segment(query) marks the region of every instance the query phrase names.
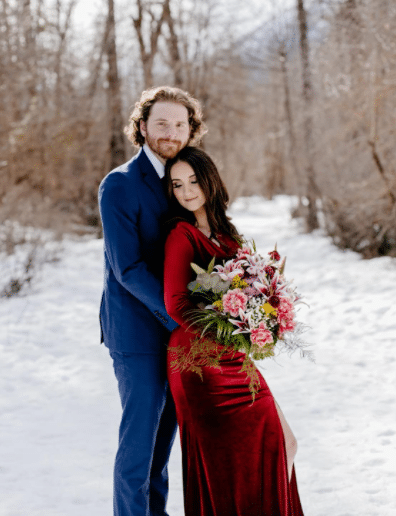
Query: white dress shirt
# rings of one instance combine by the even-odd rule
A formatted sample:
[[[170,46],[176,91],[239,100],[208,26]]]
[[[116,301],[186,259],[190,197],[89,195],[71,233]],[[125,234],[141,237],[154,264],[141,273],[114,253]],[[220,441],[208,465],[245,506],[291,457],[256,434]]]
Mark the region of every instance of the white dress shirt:
[[[146,155],[155,169],[160,179],[162,179],[165,175],[165,168],[164,164],[160,161],[147,144],[146,143],[143,145],[143,149],[146,154]]]

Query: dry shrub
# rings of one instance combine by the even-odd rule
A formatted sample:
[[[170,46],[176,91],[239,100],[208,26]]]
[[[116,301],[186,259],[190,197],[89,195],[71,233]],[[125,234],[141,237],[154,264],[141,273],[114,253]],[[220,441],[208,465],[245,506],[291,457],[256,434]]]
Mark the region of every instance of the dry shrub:
[[[364,258],[371,258],[386,255],[396,257],[396,205],[388,190],[380,186],[376,180],[372,179],[363,183],[348,188],[340,198],[325,198],[323,204],[323,209],[327,231],[337,246],[361,253]]]
[[[25,292],[30,287],[45,263],[57,261],[61,248],[60,236],[48,231],[44,231],[33,227],[25,227],[15,222],[8,221],[0,226],[0,298],[9,298]]]
[[[0,222],[11,219],[18,220],[22,225],[31,224],[65,231],[79,225],[99,231],[99,215],[97,205],[97,192],[99,183],[106,172],[107,159],[106,130],[107,125],[101,120],[96,121],[82,118],[67,118],[56,120],[50,119],[39,113],[34,113],[26,123],[15,128],[10,137],[10,144],[6,164],[0,180],[1,203],[0,208]]]

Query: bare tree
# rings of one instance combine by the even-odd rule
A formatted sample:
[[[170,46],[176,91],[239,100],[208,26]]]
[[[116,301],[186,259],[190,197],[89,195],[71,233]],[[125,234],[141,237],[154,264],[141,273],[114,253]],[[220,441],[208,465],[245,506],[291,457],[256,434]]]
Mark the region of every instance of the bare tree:
[[[299,24],[300,42],[300,47],[302,67],[302,76],[303,88],[302,90],[304,102],[304,141],[305,163],[307,182],[306,196],[308,201],[308,205],[307,228],[311,231],[319,226],[317,214],[316,201],[319,192],[316,181],[312,154],[313,142],[312,98],[313,94],[309,53],[308,35],[307,16],[303,0],[297,0],[297,7]]]
[[[64,20],[62,20],[62,10],[63,5],[61,0],[56,0],[56,18],[55,27],[58,38],[58,44],[55,57],[55,65],[54,70],[56,75],[55,96],[55,107],[58,112],[61,107],[62,99],[62,59],[64,55],[64,48],[67,34],[70,28],[72,14],[77,0],[71,0],[66,7],[66,11],[64,16]],[[24,0],[29,1],[31,0]]]
[[[118,74],[115,27],[114,8],[114,0],[108,0],[108,18],[106,31],[108,35],[107,46],[108,78],[108,109],[110,125],[110,169],[115,168],[125,162],[126,158],[125,153],[125,145],[123,129],[124,125],[123,121],[120,82]]]
[[[77,38],[71,13],[77,0],[0,0],[0,221],[16,217],[25,222],[43,224],[65,221],[70,224],[98,225],[96,197],[98,184],[109,169],[125,161],[123,134],[123,105],[131,103],[144,87],[160,83],[174,84],[188,90],[202,102],[210,135],[203,143],[218,165],[233,198],[240,195],[290,193],[309,198],[308,227],[316,227],[316,201],[320,197],[324,224],[336,243],[370,256],[396,253],[396,151],[394,122],[396,115],[396,10],[392,1],[348,0],[326,0],[308,4],[312,37],[308,37],[306,2],[297,1],[298,13],[286,11],[259,26],[247,8],[246,32],[241,33],[241,12],[246,6],[235,0],[138,0],[125,6],[126,16],[114,21],[114,0],[108,0],[109,15],[98,14],[94,37],[75,52]],[[120,52],[115,43],[115,31],[130,31]]]
[[[315,121],[315,146],[317,167],[320,177],[325,224],[335,243],[343,247],[349,247],[367,257],[383,254],[396,254],[396,175],[395,171],[396,149],[394,135],[394,125],[396,98],[395,76],[396,58],[396,43],[394,37],[396,25],[396,11],[392,2],[385,1],[375,4],[367,0],[354,1],[348,0],[337,6],[328,18],[332,24],[327,32],[325,45],[315,45],[313,64],[317,86],[314,103],[318,106],[314,111]]]
[[[179,48],[179,39],[177,35],[175,26],[175,22],[171,13],[170,4],[170,0],[165,0],[164,5],[164,20],[168,26],[169,32],[169,36],[167,39],[167,44],[169,52],[169,56],[170,66],[173,71],[174,75],[174,82],[175,86],[180,87],[183,85],[183,81],[182,70],[183,65]]]
[[[284,96],[283,94],[284,102],[284,110],[286,118],[286,126],[289,143],[288,147],[289,157],[293,174],[296,179],[298,197],[301,199],[302,190],[301,171],[300,171],[297,153],[297,145],[294,127],[293,113],[292,111],[290,90],[287,65],[287,54],[284,43],[283,41],[279,49],[279,59],[281,67],[281,73]]]
[[[102,70],[103,62],[106,53],[109,36],[110,24],[107,16],[104,23],[104,29],[100,31],[103,34],[98,35],[99,47],[99,54],[94,60],[94,64],[91,70],[89,81],[87,88],[87,113],[90,113],[94,99],[96,93],[98,88]],[[94,46],[95,48],[97,46],[97,42],[95,39]],[[99,25],[102,27],[102,23]]]
[[[137,13],[132,19],[138,41],[144,80],[144,87],[149,88],[153,86],[153,66],[154,60],[158,52],[158,44],[164,22],[166,17],[170,18],[170,13],[169,0],[161,2],[154,2],[150,0],[136,0]],[[154,14],[159,8],[160,12],[159,17]],[[148,42],[144,37],[148,32]]]

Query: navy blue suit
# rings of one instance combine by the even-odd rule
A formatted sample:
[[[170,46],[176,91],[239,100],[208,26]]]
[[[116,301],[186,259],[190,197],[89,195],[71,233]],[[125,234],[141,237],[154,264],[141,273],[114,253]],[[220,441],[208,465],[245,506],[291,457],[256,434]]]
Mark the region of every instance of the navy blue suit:
[[[166,313],[163,296],[163,241],[161,227],[167,212],[168,205],[159,177],[144,151],[140,151],[132,160],[109,173],[102,182],[99,189],[99,203],[104,235],[104,288],[100,312],[102,340],[109,349],[118,383],[123,411],[119,436],[119,446],[115,463],[114,480],[114,515],[119,516],[164,516],[168,487],[167,464],[176,429],[176,418],[166,376],[166,347],[170,333],[177,325]]]

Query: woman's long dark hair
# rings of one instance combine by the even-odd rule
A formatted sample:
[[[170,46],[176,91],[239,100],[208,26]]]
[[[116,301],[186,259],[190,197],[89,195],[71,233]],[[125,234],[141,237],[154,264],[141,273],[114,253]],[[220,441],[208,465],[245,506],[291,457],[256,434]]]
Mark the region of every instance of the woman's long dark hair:
[[[165,168],[165,174],[167,185],[167,190],[170,200],[170,221],[185,220],[193,224],[195,223],[195,217],[193,213],[182,207],[176,199],[173,193],[173,187],[170,173],[172,166],[179,162],[184,162],[191,166],[195,173],[197,181],[203,192],[206,200],[205,207],[208,221],[212,234],[223,233],[240,240],[240,236],[237,230],[226,213],[229,200],[229,196],[226,188],[212,159],[202,150],[195,147],[187,146],[180,151],[174,158],[167,160]]]

